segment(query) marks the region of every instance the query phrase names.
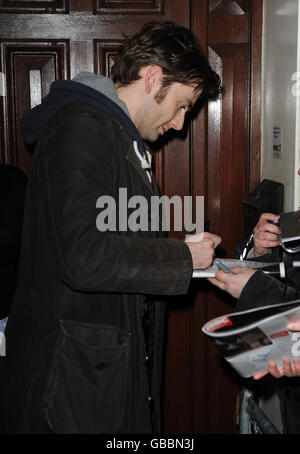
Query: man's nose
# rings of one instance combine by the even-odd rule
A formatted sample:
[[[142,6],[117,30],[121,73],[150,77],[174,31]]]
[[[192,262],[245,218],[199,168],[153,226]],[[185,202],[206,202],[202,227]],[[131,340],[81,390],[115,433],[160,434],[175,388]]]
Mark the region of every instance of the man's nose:
[[[177,113],[177,114],[170,122],[171,127],[176,130],[181,130],[183,126],[185,117],[185,113],[183,109],[182,110]]]

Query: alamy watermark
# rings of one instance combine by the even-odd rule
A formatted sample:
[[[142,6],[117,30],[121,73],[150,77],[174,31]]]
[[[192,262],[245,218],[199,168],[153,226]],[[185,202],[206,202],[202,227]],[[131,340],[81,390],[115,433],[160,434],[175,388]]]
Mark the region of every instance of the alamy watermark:
[[[97,200],[96,207],[102,210],[97,216],[96,221],[96,226],[98,230],[102,232],[111,231],[130,231],[134,232],[141,231],[171,231],[183,231],[197,234],[204,231],[204,196],[184,196],[183,198],[177,195],[170,198],[167,196],[151,196],[150,200],[143,196],[133,196],[128,199],[127,188],[119,188],[118,198],[117,202],[112,196],[106,195],[100,196]]]
[[[294,341],[294,342],[291,348],[291,355],[294,357],[299,357],[300,355],[300,332],[295,332],[293,333],[292,334],[292,341]]]

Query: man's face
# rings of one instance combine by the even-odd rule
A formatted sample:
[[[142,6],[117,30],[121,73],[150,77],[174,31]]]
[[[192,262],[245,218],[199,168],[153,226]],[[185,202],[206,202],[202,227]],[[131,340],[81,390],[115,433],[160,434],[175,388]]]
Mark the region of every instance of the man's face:
[[[179,83],[173,83],[167,90],[165,98],[159,103],[156,101],[155,96],[159,93],[159,89],[152,95],[145,104],[142,115],[138,119],[136,125],[143,139],[153,142],[157,140],[160,134],[161,136],[170,129],[181,130],[183,126],[186,112],[192,108],[200,93],[194,93],[194,87],[192,86]]]

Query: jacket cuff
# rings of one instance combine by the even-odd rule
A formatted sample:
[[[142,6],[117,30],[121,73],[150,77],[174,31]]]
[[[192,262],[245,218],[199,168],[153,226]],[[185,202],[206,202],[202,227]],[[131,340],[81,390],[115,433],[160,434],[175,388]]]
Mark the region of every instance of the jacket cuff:
[[[274,287],[277,287],[276,283],[280,283],[273,278],[267,275],[261,271],[256,271],[247,282],[242,291],[239,299],[236,306],[236,311],[241,311],[264,306],[270,304],[277,302],[275,301],[269,302],[273,298],[270,294],[274,293]],[[277,290],[277,300],[278,298],[278,289]]]

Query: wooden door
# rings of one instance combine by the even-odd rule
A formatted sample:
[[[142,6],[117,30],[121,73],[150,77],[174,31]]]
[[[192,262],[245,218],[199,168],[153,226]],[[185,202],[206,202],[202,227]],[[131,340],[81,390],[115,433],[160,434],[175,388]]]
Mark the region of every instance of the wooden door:
[[[261,0],[248,1],[208,0],[34,0],[0,0],[0,72],[4,77],[6,87],[0,88],[0,161],[15,165],[28,173],[31,155],[25,148],[19,133],[19,119],[31,108],[38,104],[47,93],[53,80],[71,78],[81,71],[90,71],[108,76],[117,51],[125,36],[134,34],[143,24],[151,20],[172,20],[194,30],[215,69],[221,72],[226,91],[224,99],[209,106],[180,134],[160,145],[155,154],[156,173],[162,192],[168,195],[205,195],[206,215],[210,222],[210,229],[224,237],[222,245],[227,256],[232,256],[234,245],[243,237],[241,202],[246,192],[259,181],[259,80],[255,77],[259,73]],[[192,283],[189,295],[170,300],[164,395],[165,433],[207,433],[214,432],[231,433],[236,431],[233,415],[236,397],[239,391],[239,379],[229,370],[224,369],[214,348],[201,333],[201,327],[207,319],[232,309],[222,294],[217,294],[206,282]]]
[[[166,190],[176,193],[176,184],[180,181],[182,194],[205,195],[205,215],[211,231],[219,234],[223,239],[218,256],[235,257],[234,248],[243,238],[243,224],[242,201],[246,194],[259,183],[260,155],[260,77],[262,0],[194,0],[191,12],[191,25],[208,57],[211,65],[221,76],[225,91],[222,100],[210,103],[192,123],[190,133],[190,147],[184,159],[178,149],[174,159],[174,150],[164,154],[164,168],[167,175],[163,181],[168,183]],[[174,299],[169,306],[169,334],[167,346],[165,390],[165,433],[237,433],[236,406],[242,381],[233,370],[224,363],[213,345],[201,332],[201,327],[207,320],[234,310],[234,300],[202,280],[193,282],[187,297]]]

